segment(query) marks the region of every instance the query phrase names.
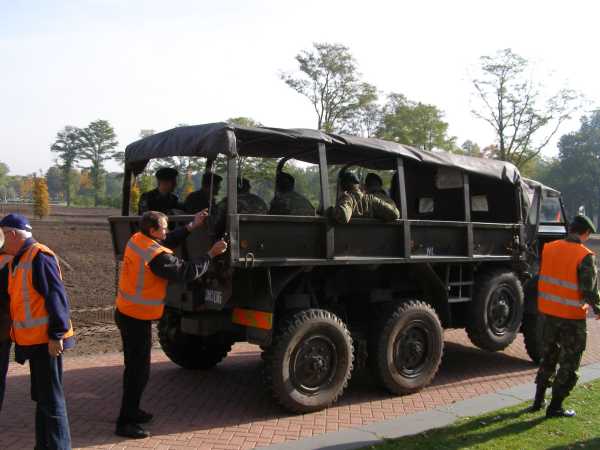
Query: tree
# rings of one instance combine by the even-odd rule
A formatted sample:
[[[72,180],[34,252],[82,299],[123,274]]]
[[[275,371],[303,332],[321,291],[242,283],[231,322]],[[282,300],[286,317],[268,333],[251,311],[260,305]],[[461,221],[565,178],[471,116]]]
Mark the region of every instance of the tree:
[[[383,115],[383,111],[378,102],[379,97],[376,87],[368,83],[361,83],[357,101],[348,112],[348,116],[341,121],[342,122],[340,131],[350,134],[365,137],[372,137],[376,135],[377,130],[381,128]]]
[[[31,199],[34,188],[34,176],[25,176],[27,177],[22,177],[19,183],[19,190],[20,196],[22,200]]]
[[[72,171],[76,163],[78,162],[83,145],[81,129],[73,126],[65,126],[65,128],[57,133],[55,141],[51,147],[51,151],[58,154],[58,162],[63,174],[63,187],[65,199],[68,207],[71,203]]]
[[[288,86],[309,99],[317,116],[317,128],[328,132],[335,131],[342,121],[348,118],[352,110],[357,106],[361,92],[360,74],[358,72],[356,63],[348,47],[340,44],[322,43],[314,43],[312,49],[302,51],[294,57],[298,63],[300,73],[295,75],[287,73],[281,73],[281,78]]]
[[[412,101],[401,94],[393,93],[389,95],[381,126],[377,133],[379,137],[428,150],[438,149],[449,150],[455,150],[455,138],[447,136],[448,124],[443,119],[443,113],[436,106]]]
[[[114,130],[108,121],[102,120],[98,120],[91,123],[79,133],[83,143],[81,151],[81,159],[90,163],[90,174],[93,182],[94,190],[94,206],[98,206],[102,190],[104,170],[104,162],[113,158],[116,152],[113,150],[118,144]]]
[[[251,118],[243,116],[239,116],[241,117],[235,117],[227,119],[226,122],[227,123],[231,125],[237,125],[247,127],[262,127],[263,125],[259,122]]]
[[[482,151],[479,145],[476,143],[470,140],[465,140],[467,141],[464,141],[460,148],[460,153],[461,153],[468,156],[480,157],[482,155]]]
[[[130,201],[129,205],[130,213],[135,214],[139,213],[138,212],[138,206],[141,195],[140,189],[135,179],[130,190]]]
[[[0,186],[5,186],[8,182],[8,181],[9,167],[4,163],[0,162]]]
[[[33,181],[34,182],[33,199],[33,212],[35,217],[41,219],[49,215],[50,210],[48,190],[45,178],[41,177],[35,177]]]
[[[556,134],[561,126],[580,106],[580,96],[572,90],[564,88],[552,95],[546,96],[542,94],[540,84],[528,79],[526,74],[529,68],[529,61],[505,48],[492,56],[481,56],[479,76],[473,80],[476,96],[480,102],[480,108],[473,110],[474,115],[488,123],[493,129],[497,137],[498,152],[497,158],[511,162],[520,167],[539,154]]]
[[[572,215],[576,211],[578,206],[584,205],[588,214],[592,216],[600,213],[600,110],[596,110],[591,115],[582,117],[580,127],[578,131],[564,135],[560,138],[558,162],[547,176],[550,180],[542,180],[561,190]]]
[[[64,174],[60,167],[56,166],[51,166],[47,171],[45,176],[49,194],[51,198],[56,200],[60,199],[62,194],[67,190],[63,188],[64,178]]]

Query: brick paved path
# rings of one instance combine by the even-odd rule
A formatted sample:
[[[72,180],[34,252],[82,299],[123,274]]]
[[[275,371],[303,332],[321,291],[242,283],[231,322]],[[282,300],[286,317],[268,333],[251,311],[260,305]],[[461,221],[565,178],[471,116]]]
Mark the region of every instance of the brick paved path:
[[[463,331],[447,331],[446,336],[446,349],[442,366],[432,386],[419,393],[402,397],[394,397],[376,388],[367,373],[356,374],[341,401],[330,409],[316,413],[297,416],[287,414],[275,405],[262,388],[260,377],[260,359],[258,348],[250,345],[237,345],[231,355],[215,369],[207,372],[191,372],[180,369],[168,361],[160,351],[153,352],[152,376],[142,407],[155,413],[155,421],[148,427],[154,437],[140,441],[127,441],[113,435],[114,422],[120,400],[122,360],[120,353],[67,359],[65,378],[74,447],[116,449],[150,448],[163,449],[247,449],[389,419],[532,381],[535,368],[527,359],[520,339],[503,353],[488,353],[472,348]],[[9,370],[8,391],[4,409],[0,415],[0,449],[20,449],[33,448],[33,403],[29,399],[29,380],[26,368],[13,364]],[[600,323],[590,320],[588,348],[584,358],[584,364],[600,361]]]

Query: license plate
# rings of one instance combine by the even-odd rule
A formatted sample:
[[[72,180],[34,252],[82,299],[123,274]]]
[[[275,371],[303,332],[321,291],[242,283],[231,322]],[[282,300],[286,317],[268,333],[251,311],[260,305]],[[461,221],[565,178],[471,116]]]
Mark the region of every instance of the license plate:
[[[223,303],[223,293],[222,291],[207,289],[205,292],[205,301],[207,304],[218,305],[222,305]]]

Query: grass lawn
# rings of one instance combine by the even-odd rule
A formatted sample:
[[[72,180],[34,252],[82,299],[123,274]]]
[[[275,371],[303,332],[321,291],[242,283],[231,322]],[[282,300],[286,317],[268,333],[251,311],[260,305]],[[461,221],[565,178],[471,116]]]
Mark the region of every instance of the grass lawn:
[[[378,450],[419,450],[472,449],[485,450],[586,449],[600,449],[600,380],[591,383],[578,386],[565,401],[565,407],[575,409],[578,415],[574,418],[561,418],[545,419],[545,411],[530,414],[526,410],[529,404],[525,404],[493,412],[479,417],[462,419],[451,426],[396,440],[391,440],[381,445],[369,447]]]

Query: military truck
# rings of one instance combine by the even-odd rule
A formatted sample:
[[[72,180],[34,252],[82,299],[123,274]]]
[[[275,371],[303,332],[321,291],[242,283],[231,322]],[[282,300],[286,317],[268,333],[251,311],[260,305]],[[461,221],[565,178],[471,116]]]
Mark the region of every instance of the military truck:
[[[226,186],[221,209],[212,204],[206,226],[193,232],[177,253],[190,260],[205,253],[214,241],[227,235],[230,251],[215,261],[200,283],[169,285],[164,316],[158,325],[160,345],[171,361],[186,369],[210,369],[226,357],[234,342],[248,342],[260,345],[264,362],[264,381],[276,400],[289,411],[302,413],[323,409],[341,396],[354,370],[369,367],[379,384],[393,394],[409,394],[429,385],[439,368],[444,348],[443,329],[465,327],[471,342],[486,352],[506,349],[522,331],[532,360],[539,359],[540,326],[536,306],[536,276],[542,244],[565,235],[566,215],[558,192],[521,176],[511,163],[421,150],[393,142],[300,129],[253,128],[216,123],[204,125],[179,127],[134,142],[126,148],[122,216],[109,218],[117,262],[121,260],[127,240],[138,228],[138,217],[130,216],[130,186],[151,160],[177,156],[203,160],[206,173],[220,168]],[[243,213],[237,210],[237,185],[246,160],[271,161],[275,174],[296,167],[310,167],[315,177],[311,185],[317,214],[310,216]],[[347,224],[336,224],[328,213],[340,191],[339,175],[348,170],[361,176],[374,171],[389,184],[390,196],[400,211],[400,219],[386,224],[376,219],[354,218]],[[187,223],[192,216],[171,216],[171,223]]]

